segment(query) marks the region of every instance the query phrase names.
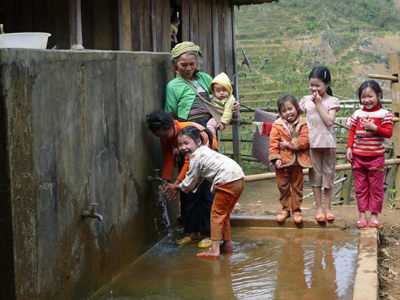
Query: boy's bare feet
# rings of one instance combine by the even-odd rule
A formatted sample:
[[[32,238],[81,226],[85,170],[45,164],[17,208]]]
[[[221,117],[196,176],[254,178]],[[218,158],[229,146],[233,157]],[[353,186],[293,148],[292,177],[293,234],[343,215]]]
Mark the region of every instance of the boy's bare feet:
[[[232,252],[234,247],[233,246],[232,242],[230,240],[228,241],[223,241],[223,242],[220,246],[220,252]]]

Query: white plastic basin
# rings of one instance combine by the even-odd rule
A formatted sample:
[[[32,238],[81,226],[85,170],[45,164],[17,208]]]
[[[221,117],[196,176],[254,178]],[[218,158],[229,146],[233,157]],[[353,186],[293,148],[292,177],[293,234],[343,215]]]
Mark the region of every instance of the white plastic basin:
[[[48,40],[48,38],[52,35],[48,33],[36,32],[22,32],[20,33],[16,33],[0,34],[0,48],[15,48],[38,49],[46,49]]]

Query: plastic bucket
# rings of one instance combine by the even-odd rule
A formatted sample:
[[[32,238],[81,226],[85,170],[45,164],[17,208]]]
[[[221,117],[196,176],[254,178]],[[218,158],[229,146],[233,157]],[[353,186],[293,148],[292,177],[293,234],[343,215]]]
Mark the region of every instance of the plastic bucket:
[[[36,32],[23,32],[21,33],[16,33],[0,34],[0,48],[15,48],[38,49],[46,49],[48,40],[48,38],[52,35],[48,33]]]

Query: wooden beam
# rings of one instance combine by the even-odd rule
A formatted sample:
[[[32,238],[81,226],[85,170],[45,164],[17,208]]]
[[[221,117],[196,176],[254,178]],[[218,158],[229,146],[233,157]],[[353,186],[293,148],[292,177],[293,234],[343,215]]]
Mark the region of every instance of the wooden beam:
[[[383,75],[375,74],[370,74],[369,73],[368,78],[374,79],[387,80],[394,82],[398,82],[398,77],[396,76]]]
[[[273,173],[262,173],[264,174],[249,175],[245,176],[245,182],[251,182],[258,181],[275,179],[277,174]],[[335,172],[337,172],[352,169],[351,164],[340,164],[335,166]],[[397,159],[391,159],[385,160],[385,166],[392,165],[399,165],[400,163],[400,158],[395,158]],[[309,173],[309,169],[303,169],[303,173],[304,175],[308,175]]]

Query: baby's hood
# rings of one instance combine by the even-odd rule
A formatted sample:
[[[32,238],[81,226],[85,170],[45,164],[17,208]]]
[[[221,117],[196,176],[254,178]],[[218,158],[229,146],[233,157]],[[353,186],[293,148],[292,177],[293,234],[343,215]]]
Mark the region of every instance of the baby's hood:
[[[222,72],[214,78],[210,85],[210,88],[213,94],[215,94],[214,88],[214,84],[216,83],[221,85],[224,86],[229,92],[231,97],[232,93],[232,87],[230,83],[229,77],[223,72]]]

